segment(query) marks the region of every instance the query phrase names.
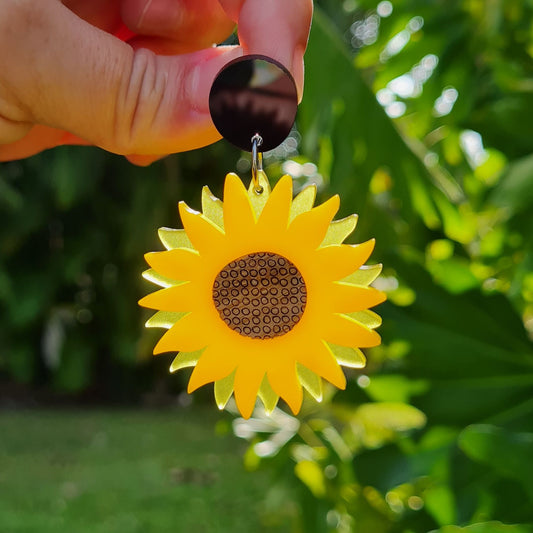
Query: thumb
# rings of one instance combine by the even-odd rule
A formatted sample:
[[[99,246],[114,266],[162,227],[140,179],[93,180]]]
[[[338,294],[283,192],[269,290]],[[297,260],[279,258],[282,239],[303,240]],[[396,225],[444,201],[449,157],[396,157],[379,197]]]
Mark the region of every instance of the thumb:
[[[19,2],[15,16],[10,18],[9,24],[0,24],[0,44],[11,51],[0,59],[0,85],[7,85],[8,94],[16,94],[17,102],[27,115],[25,122],[40,124],[67,131],[107,150],[122,154],[160,154],[189,150],[212,143],[220,138],[210,119],[208,104],[208,94],[215,75],[229,61],[243,54],[239,47],[219,47],[179,56],[158,56],[146,49],[133,50],[129,45],[83,21],[62,4],[55,2]]]

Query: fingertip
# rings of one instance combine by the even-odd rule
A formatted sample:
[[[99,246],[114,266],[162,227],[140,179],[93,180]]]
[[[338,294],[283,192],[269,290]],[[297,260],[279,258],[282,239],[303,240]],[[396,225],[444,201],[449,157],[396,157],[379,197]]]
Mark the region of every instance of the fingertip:
[[[27,133],[23,137],[16,141],[4,144],[0,144],[0,162],[22,159],[29,157],[42,151],[65,143],[61,140],[66,133],[58,129],[40,125],[35,125],[29,129]]]
[[[300,104],[303,96],[304,82],[304,57],[305,47],[300,45],[296,47],[293,55],[292,68],[291,73],[293,76],[297,90],[298,100]]]
[[[195,43],[196,50],[224,41],[232,32],[234,28],[234,23],[228,16],[218,1],[214,0],[121,0],[121,12],[123,20],[130,31],[141,35],[163,37],[183,43],[190,42]]]
[[[142,155],[132,154],[125,156],[128,161],[133,164],[142,167],[146,167],[159,160],[167,156],[165,155]]]
[[[247,0],[242,7],[239,17],[239,37],[247,53],[266,55],[278,61],[290,71],[294,78],[297,86],[300,100],[303,89],[303,56],[307,45],[313,10],[312,0],[272,0],[268,2],[261,0]]]
[[[229,62],[242,56],[244,52],[241,46],[221,46],[204,51],[205,58],[198,57],[199,54],[195,54],[195,59],[190,68],[184,93],[192,111],[199,113],[209,114],[209,94],[215,78],[222,68]]]

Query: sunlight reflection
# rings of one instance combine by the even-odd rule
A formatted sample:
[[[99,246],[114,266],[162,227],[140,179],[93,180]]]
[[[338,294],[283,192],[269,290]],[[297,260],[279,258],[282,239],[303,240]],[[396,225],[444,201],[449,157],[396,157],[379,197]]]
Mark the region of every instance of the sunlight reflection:
[[[380,20],[379,16],[373,14],[361,20],[358,20],[351,25],[350,30],[352,36],[351,43],[354,48],[358,48],[364,45],[370,45],[377,41]]]
[[[418,98],[422,93],[424,84],[432,75],[439,61],[438,57],[433,54],[427,54],[419,62],[414,65],[410,71],[395,78],[389,82],[385,88],[379,90],[376,95],[378,101],[385,109],[389,117],[393,118],[397,118],[403,115],[406,110],[406,105],[402,102],[396,101],[396,97],[405,99],[410,98]],[[446,105],[453,105],[458,94],[454,87],[448,87],[444,97]],[[455,97],[453,91],[455,91]]]
[[[380,55],[380,60],[383,62],[396,55],[402,50],[409,41],[411,36],[411,32],[405,28],[397,34],[391,38]]]
[[[488,152],[484,149],[482,137],[478,132],[471,130],[464,130],[460,135],[460,145],[467,158],[468,161],[472,168],[476,168],[484,163],[488,157]]]
[[[398,118],[402,116],[405,112],[406,110],[406,104],[403,102],[397,101],[387,106],[385,110],[388,116],[392,118]]]
[[[361,374],[357,379],[357,383],[359,387],[363,388],[367,388],[370,384],[371,380],[370,379],[367,375]]]
[[[385,18],[391,15],[393,10],[393,6],[391,2],[387,0],[384,0],[379,3],[376,10],[378,15],[383,18]]]
[[[410,19],[405,28],[391,38],[380,55],[381,62],[385,62],[392,57],[398,54],[407,44],[410,40],[412,34],[421,30],[424,24],[424,19],[420,16],[416,16]]]
[[[405,74],[396,78],[389,82],[388,87],[401,98],[407,98],[412,97],[415,93],[416,89],[415,82],[413,78],[410,74]]]
[[[435,116],[440,117],[447,115],[451,112],[459,94],[457,90],[452,86],[444,88],[440,96],[436,99],[433,111]]]

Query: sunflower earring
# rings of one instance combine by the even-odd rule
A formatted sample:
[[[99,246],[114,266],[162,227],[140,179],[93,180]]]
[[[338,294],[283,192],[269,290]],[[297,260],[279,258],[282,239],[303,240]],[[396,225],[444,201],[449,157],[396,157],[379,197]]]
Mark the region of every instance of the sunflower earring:
[[[305,187],[294,199],[292,178],[285,174],[272,190],[262,167],[261,149],[269,150],[282,143],[292,127],[297,105],[296,89],[289,73],[272,59],[250,55],[228,64],[218,76],[211,92],[210,104],[213,121],[222,135],[241,148],[252,152],[252,179],[248,189],[235,173],[226,175],[223,201],[213,196],[206,186],[202,192],[202,212],[194,211],[182,202],[178,205],[183,229],[160,228],[159,236],[167,251],[147,253],[145,257],[150,267],[143,277],[163,288],[141,299],[140,305],[157,311],[145,325],[168,329],[154,348],[154,353],[179,352],[171,364],[171,371],[194,366],[188,385],[189,393],[213,381],[216,404],[223,410],[233,393],[238,410],[246,418],[250,418],[259,396],[267,413],[272,412],[281,397],[296,415],[301,407],[304,387],[318,402],[322,399],[322,378],[344,390],[347,381],[339,365],[361,369],[366,360],[360,349],[379,345],[380,337],[374,329],[382,323],[380,317],[369,309],[385,300],[385,295],[370,285],[380,273],[381,265],[364,266],[374,247],[374,240],[356,245],[342,243],[356,227],[357,215],[333,221],[339,207],[339,197],[335,196],[315,207],[316,186]]]

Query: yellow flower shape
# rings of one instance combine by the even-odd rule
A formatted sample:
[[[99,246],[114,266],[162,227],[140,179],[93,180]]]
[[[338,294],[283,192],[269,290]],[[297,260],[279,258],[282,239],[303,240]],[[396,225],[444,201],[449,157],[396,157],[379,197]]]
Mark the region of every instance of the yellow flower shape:
[[[283,176],[272,192],[265,175],[260,173],[261,195],[251,186],[247,191],[237,174],[227,174],[222,204],[205,186],[202,195],[203,213],[196,212],[181,201],[179,208],[184,230],[161,228],[158,234],[168,251],[148,253],[145,257],[151,269],[144,273],[145,278],[165,288],[142,298],[140,305],[159,311],[146,323],[147,327],[161,327],[169,329],[154,348],[154,354],[180,351],[172,364],[171,371],[194,366],[188,387],[189,393],[210,382],[215,382],[215,399],[222,410],[234,391],[237,407],[245,418],[251,417],[258,394],[269,413],[273,410],[281,396],[295,414],[299,412],[303,398],[302,385],[320,402],[322,395],[322,378],[344,390],[346,379],[339,365],[360,368],[366,364],[360,348],[378,346],[381,337],[373,330],[381,323],[380,317],[367,309],[384,301],[384,294],[368,285],[380,274],[381,265],[363,266],[373,250],[374,239],[358,245],[341,244],[356,226],[357,215],[332,222],[339,207],[339,196],[313,208],[317,188],[308,186],[293,199],[291,176]]]

